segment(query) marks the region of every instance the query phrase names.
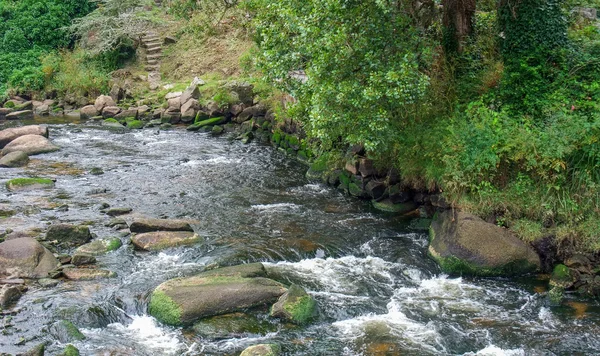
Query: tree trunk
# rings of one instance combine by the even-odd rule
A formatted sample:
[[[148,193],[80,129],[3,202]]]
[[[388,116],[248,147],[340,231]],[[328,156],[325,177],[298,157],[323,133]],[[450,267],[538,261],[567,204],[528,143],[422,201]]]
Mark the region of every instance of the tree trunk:
[[[467,36],[471,35],[473,30],[473,18],[476,8],[476,0],[442,0],[443,10],[443,23],[445,35],[445,44],[446,52],[452,52],[461,53],[463,49],[463,42]]]

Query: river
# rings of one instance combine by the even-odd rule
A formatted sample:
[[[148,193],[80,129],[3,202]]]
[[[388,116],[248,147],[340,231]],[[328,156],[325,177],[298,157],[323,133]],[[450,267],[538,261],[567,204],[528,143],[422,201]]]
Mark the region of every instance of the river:
[[[581,301],[570,295],[561,307],[550,307],[544,292],[544,282],[532,278],[516,279],[451,278],[442,274],[434,262],[427,258],[427,233],[412,228],[411,221],[377,212],[368,205],[328,187],[305,180],[306,167],[273,148],[177,129],[169,131],[150,129],[121,133],[102,129],[98,123],[50,121],[50,139],[62,149],[58,152],[37,156],[26,169],[0,169],[0,204],[17,212],[11,217],[0,218],[0,224],[15,230],[37,228],[44,232],[49,224],[59,222],[78,224],[86,222],[98,237],[120,236],[125,246],[98,259],[98,266],[118,273],[115,278],[92,281],[62,281],[56,288],[44,289],[33,283],[15,307],[16,312],[1,318],[0,352],[21,353],[44,341],[49,341],[46,355],[57,355],[65,348],[49,330],[51,324],[64,318],[72,321],[87,338],[73,343],[83,355],[236,355],[249,345],[272,342],[281,344],[284,355],[550,355],[597,354],[600,349],[600,309],[597,303]],[[146,314],[149,294],[159,283],[171,278],[190,275],[217,264],[226,265],[263,261],[268,271],[285,281],[300,284],[318,301],[320,315],[309,327],[285,327],[273,322],[269,333],[242,335],[227,339],[214,339],[180,328],[164,326]],[[127,237],[103,225],[112,219],[99,211],[101,204],[134,209],[126,221],[138,216],[198,219],[195,229],[206,241],[200,244],[151,253],[135,251]],[[8,193],[3,186],[6,180],[30,175],[56,178],[55,190]],[[88,174],[95,167],[102,168],[103,175]]]

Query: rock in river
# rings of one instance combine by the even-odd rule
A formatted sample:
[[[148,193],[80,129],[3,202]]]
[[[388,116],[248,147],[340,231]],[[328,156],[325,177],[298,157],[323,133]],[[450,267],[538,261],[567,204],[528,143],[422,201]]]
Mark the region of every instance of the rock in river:
[[[107,270],[92,268],[76,268],[68,267],[63,269],[63,274],[67,279],[74,280],[91,280],[103,278],[109,278],[117,276],[114,272]]]
[[[151,296],[149,307],[149,313],[164,323],[172,325],[184,325],[192,323],[200,318],[230,313],[257,306],[271,304],[280,296],[286,292],[286,288],[281,284],[266,277],[266,272],[262,263],[255,263],[217,269],[201,273],[192,277],[178,278],[164,282],[155,289]]]
[[[33,135],[29,134],[27,135],[21,136],[15,139],[9,143],[3,148],[2,153],[3,156],[11,152],[20,151],[24,152],[29,155],[33,155],[52,152],[59,150],[59,147],[54,145],[46,138],[42,136],[38,135]]]
[[[25,166],[29,163],[29,158],[27,154],[23,152],[19,151],[16,151],[9,153],[1,158],[0,159],[0,168],[13,168]]]
[[[531,247],[504,228],[486,222],[471,214],[454,210],[447,210],[436,215],[430,229],[430,240],[429,253],[440,265],[446,273],[488,276],[518,275],[537,271],[540,267],[540,259]]]
[[[141,233],[157,231],[193,231],[193,230],[189,223],[185,221],[181,220],[155,219],[135,219],[129,227],[132,233]]]
[[[245,349],[239,356],[276,356],[280,354],[280,349],[279,345],[273,344],[260,344],[252,346]]]
[[[46,126],[32,125],[27,126],[19,127],[5,129],[0,131],[0,148],[4,148],[10,142],[19,137],[26,135],[38,135],[43,136],[47,138],[49,134],[48,128]]]
[[[13,192],[17,191],[30,190],[46,189],[50,189],[54,188],[54,181],[49,179],[41,178],[18,178],[7,181],[5,184],[7,190]]]
[[[10,240],[0,243],[0,277],[41,278],[47,277],[49,272],[53,270],[60,264],[53,254],[33,238],[26,237]]]
[[[305,290],[296,285],[292,285],[286,293],[280,297],[278,301],[273,306],[271,310],[271,316],[279,318],[297,324],[304,324],[311,320],[316,315],[316,302],[311,296],[307,294]]]
[[[52,241],[56,240],[61,244],[71,246],[79,246],[88,242],[92,239],[92,237],[88,226],[82,225],[56,224],[51,226],[48,230],[46,234],[46,239]]]
[[[89,254],[95,256],[101,255],[118,249],[123,245],[120,239],[116,237],[113,238],[103,239],[96,240],[81,246],[76,249],[74,253],[78,253]]]
[[[155,231],[146,233],[136,234],[131,238],[132,243],[139,249],[149,251],[153,251],[173,247],[194,244],[203,240],[198,235],[193,232],[185,231]]]

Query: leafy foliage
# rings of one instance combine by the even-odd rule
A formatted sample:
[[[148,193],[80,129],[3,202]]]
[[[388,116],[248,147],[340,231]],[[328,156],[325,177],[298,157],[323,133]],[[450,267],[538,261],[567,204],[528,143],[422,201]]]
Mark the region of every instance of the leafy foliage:
[[[296,109],[310,134],[328,147],[341,143],[347,144],[362,143],[372,152],[383,151],[391,148],[405,121],[418,114],[418,104],[425,92],[428,84],[428,78],[419,66],[419,45],[418,34],[402,4],[395,1],[340,1],[326,0],[298,1],[287,0],[275,2],[264,0],[251,0],[248,5],[255,17],[256,39],[262,51],[258,63],[268,77],[299,100],[301,106]]]

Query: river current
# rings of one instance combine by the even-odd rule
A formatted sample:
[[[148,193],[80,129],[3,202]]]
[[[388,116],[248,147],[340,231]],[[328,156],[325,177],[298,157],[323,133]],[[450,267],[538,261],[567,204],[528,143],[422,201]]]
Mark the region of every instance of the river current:
[[[246,347],[260,343],[279,343],[285,355],[591,355],[600,353],[599,305],[569,296],[561,307],[549,306],[543,283],[533,278],[513,279],[448,278],[427,256],[427,232],[413,229],[412,221],[377,212],[368,203],[360,202],[326,186],[305,180],[306,167],[273,148],[177,129],[166,131],[153,129],[125,132],[106,131],[97,123],[55,121],[50,123],[50,140],[62,149],[55,153],[35,156],[27,168],[0,169],[0,206],[17,212],[13,216],[0,218],[0,229],[45,231],[50,223],[62,222],[76,224],[87,223],[98,237],[120,236],[125,246],[98,259],[98,266],[116,272],[118,277],[93,281],[62,281],[57,287],[45,289],[33,283],[14,308],[0,319],[0,351],[13,354],[23,352],[44,341],[48,341],[47,355],[57,355],[65,348],[49,326],[57,320],[70,319],[87,338],[72,343],[84,355],[236,355]],[[190,330],[164,326],[146,313],[149,294],[158,284],[175,277],[192,275],[214,265],[229,265],[261,261],[272,274],[303,287],[318,301],[319,317],[307,327],[278,327],[266,333],[219,339],[198,335]],[[205,242],[195,245],[148,253],[134,250],[127,237],[104,225],[111,219],[100,211],[102,204],[133,208],[133,213],[124,217],[127,221],[139,216],[198,220],[194,227]],[[8,193],[4,187],[5,180],[27,176],[55,177],[57,186],[51,190]],[[89,174],[91,168],[102,168],[102,175]]]

